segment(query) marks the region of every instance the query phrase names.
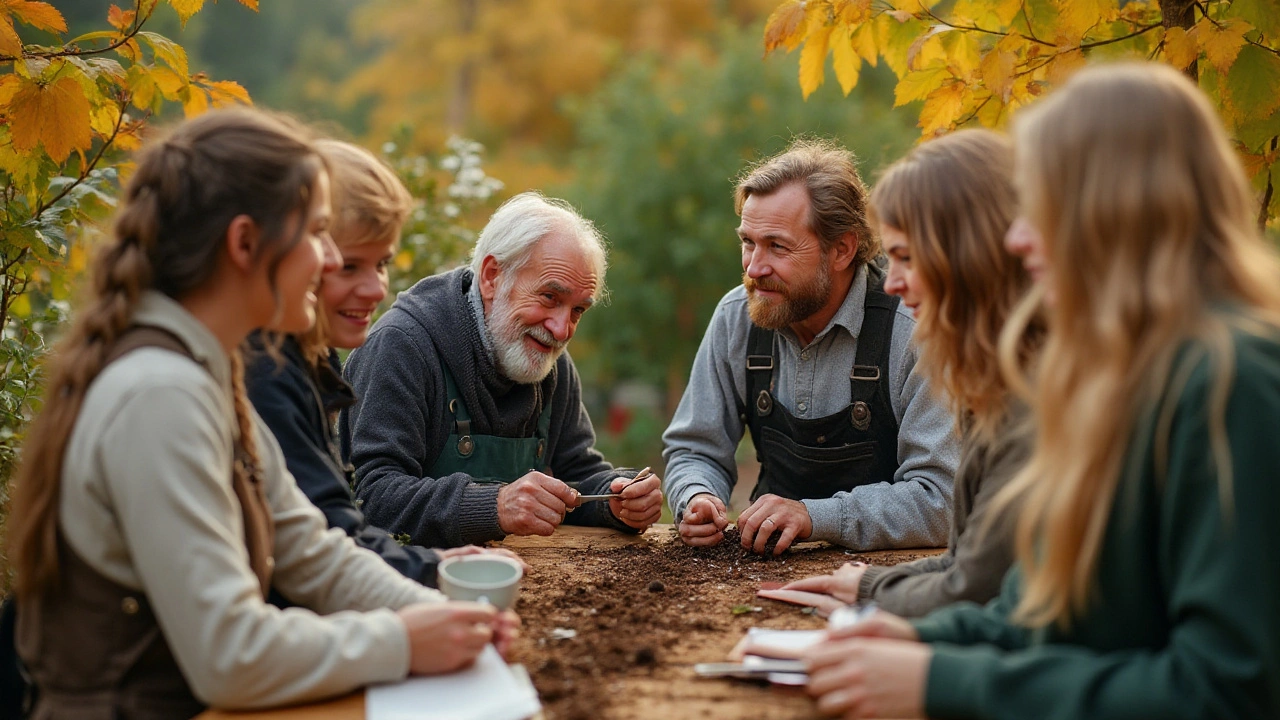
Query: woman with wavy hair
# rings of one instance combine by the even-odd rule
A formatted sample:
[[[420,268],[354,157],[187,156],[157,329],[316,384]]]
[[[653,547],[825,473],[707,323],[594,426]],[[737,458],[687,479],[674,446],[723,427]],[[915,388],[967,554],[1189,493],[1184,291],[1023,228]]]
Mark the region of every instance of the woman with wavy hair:
[[[911,623],[884,612],[841,632],[810,653],[810,688],[824,711],[849,717],[1256,718],[1280,716],[1280,577],[1254,559],[1280,556],[1280,486],[1274,479],[1280,453],[1273,431],[1280,416],[1280,263],[1257,229],[1254,197],[1214,109],[1193,82],[1165,65],[1123,64],[1083,69],[1058,92],[1015,118],[1016,167],[1023,212],[1006,239],[1038,285],[1001,336],[1001,365],[1028,396],[1037,431],[1030,459],[997,499],[997,507],[1017,502],[1016,567],[991,605],[954,605]],[[1043,309],[1048,334],[1029,375],[1019,371],[1014,345],[1029,317]]]
[[[243,389],[239,345],[255,327],[302,333],[314,322],[318,277],[338,259],[327,233],[330,216],[328,173],[310,134],[288,119],[241,108],[214,112],[181,124],[143,150],[123,196],[112,236],[94,262],[92,290],[54,354],[46,396],[25,444],[10,515],[9,556],[17,572],[17,646],[38,691],[32,717],[174,718],[195,716],[203,707],[250,708],[295,703],[349,691],[361,685],[456,669],[471,662],[501,625],[492,607],[446,602],[440,594],[407,579],[339,533],[332,533],[286,471],[279,446],[252,409]],[[264,600],[271,587],[302,607],[280,610]]]
[[[1003,136],[987,130],[963,130],[918,146],[888,169],[871,193],[869,206],[890,263],[884,290],[900,296],[917,317],[915,338],[920,351],[920,366],[934,386],[950,400],[962,441],[960,462],[955,479],[952,526],[946,553],[887,568],[850,562],[834,573],[793,582],[782,589],[827,593],[840,602],[875,600],[881,608],[903,616],[919,616],[956,601],[986,602],[995,596],[1013,557],[1010,523],[998,521],[988,528],[991,501],[1026,459],[1029,442],[1017,419],[1025,414],[1012,400],[995,358],[1001,328],[1031,283],[1021,263],[1003,249],[1003,240],[1017,211],[1011,143]],[[1038,333],[1029,327],[1019,352],[1029,355]]]

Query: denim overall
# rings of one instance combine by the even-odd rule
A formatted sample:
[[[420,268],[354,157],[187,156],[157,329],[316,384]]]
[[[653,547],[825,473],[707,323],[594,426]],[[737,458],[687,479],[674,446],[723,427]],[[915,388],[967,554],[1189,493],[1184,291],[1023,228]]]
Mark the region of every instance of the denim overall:
[[[752,500],[769,493],[793,500],[827,498],[860,485],[891,481],[899,464],[897,460],[898,424],[889,400],[889,349],[898,299],[883,292],[884,274],[870,265],[863,322],[859,332],[854,363],[850,373],[850,404],[839,412],[818,419],[798,419],[774,399],[773,371],[776,366],[775,332],[752,325],[749,334],[747,356],[747,406],[741,410],[743,422],[748,426],[761,466],[759,479],[752,495]]]

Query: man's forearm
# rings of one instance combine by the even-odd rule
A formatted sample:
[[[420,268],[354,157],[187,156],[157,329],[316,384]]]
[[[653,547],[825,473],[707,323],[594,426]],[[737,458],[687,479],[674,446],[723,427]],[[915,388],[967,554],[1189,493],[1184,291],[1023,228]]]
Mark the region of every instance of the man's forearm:
[[[931,480],[923,477],[894,483],[878,483],[856,487],[852,491],[837,493],[833,498],[802,501],[808,510],[813,527],[812,540],[822,540],[860,551],[900,548],[945,546],[948,538],[951,496]]]
[[[691,498],[702,493],[709,493],[717,497],[728,506],[734,483],[733,479],[714,463],[690,454],[683,454],[675,457],[668,463],[664,480],[664,491],[677,522]]]

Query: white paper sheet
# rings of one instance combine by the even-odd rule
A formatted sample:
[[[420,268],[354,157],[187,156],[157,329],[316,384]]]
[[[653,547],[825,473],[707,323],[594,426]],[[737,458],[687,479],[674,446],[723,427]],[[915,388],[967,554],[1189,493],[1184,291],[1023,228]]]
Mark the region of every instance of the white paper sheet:
[[[447,675],[408,679],[399,683],[369,687],[366,696],[366,720],[525,720],[539,712],[541,706],[531,682],[522,669],[517,673],[507,666],[493,646],[487,646],[471,668]]]

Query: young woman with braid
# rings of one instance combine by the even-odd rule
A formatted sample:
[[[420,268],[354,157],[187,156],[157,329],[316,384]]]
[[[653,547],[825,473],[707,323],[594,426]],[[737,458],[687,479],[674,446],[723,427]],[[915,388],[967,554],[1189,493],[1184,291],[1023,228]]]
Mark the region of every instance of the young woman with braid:
[[[847,717],[1244,719],[1280,717],[1280,576],[1257,559],[1280,556],[1277,420],[1280,416],[1280,261],[1258,232],[1256,199],[1214,109],[1192,80],[1165,65],[1125,64],[1083,69],[1046,100],[1015,117],[1016,165],[1022,212],[1005,241],[1029,270],[1038,287],[1015,312],[1001,339],[1001,362],[1014,387],[1026,390],[1037,430],[1030,460],[997,498],[996,509],[1017,501],[1016,560],[999,597],[986,606],[956,604],[911,623],[882,611],[811,651],[809,689],[826,713]],[[1029,375],[1019,369],[1014,344],[1029,316],[1043,310],[1047,337]]]
[[[870,599],[889,612],[912,618],[958,601],[986,602],[996,596],[1014,556],[1009,518],[991,518],[991,501],[1028,457],[1029,441],[1020,404],[1013,401],[994,359],[999,335],[1011,312],[1031,284],[1027,272],[1003,247],[1003,239],[1016,213],[1012,145],[1005,137],[987,130],[962,130],[918,146],[888,169],[871,194],[869,206],[890,264],[884,290],[901,297],[917,316],[915,339],[920,349],[920,364],[928,375],[931,387],[940,388],[951,401],[962,440],[961,457],[955,480],[952,526],[946,553],[887,568],[850,562],[832,574],[795,581],[782,589],[825,593],[844,603]],[[1039,334],[1033,327],[1025,334],[1020,352],[1029,357]]]
[[[253,709],[337,695],[368,683],[452,670],[469,663],[495,634],[510,634],[511,626],[487,606],[445,602],[441,594],[406,579],[327,525],[286,472],[279,447],[249,405],[242,386],[238,345],[257,326],[302,333],[314,322],[315,288],[324,265],[337,263],[329,236],[329,190],[324,161],[307,134],[284,118],[243,109],[214,112],[184,123],[142,151],[123,197],[112,237],[94,263],[92,292],[54,354],[46,398],[26,442],[10,516],[9,556],[17,572],[18,648],[39,692],[32,717],[176,718],[193,716],[204,706]],[[302,607],[280,610],[264,601],[271,586]]]
[[[360,546],[373,551],[403,575],[435,588],[437,564],[446,557],[481,553],[514,554],[507,550],[485,550],[472,546],[440,550],[400,543],[384,530],[368,524],[351,493],[351,469],[340,450],[334,430],[335,414],[356,401],[351,387],[342,379],[337,349],[352,349],[363,344],[375,310],[388,291],[388,266],[397,250],[402,226],[413,205],[412,197],[392,170],[367,150],[343,141],[321,139],[316,144],[327,165],[330,179],[333,217],[329,230],[342,260],[323,273],[317,295],[316,322],[307,332],[283,335],[261,330],[250,336],[251,353],[246,370],[246,388],[253,405],[280,444],[289,471],[308,498],[323,512],[330,527],[340,528]],[[274,596],[272,601],[285,605],[284,599]]]

